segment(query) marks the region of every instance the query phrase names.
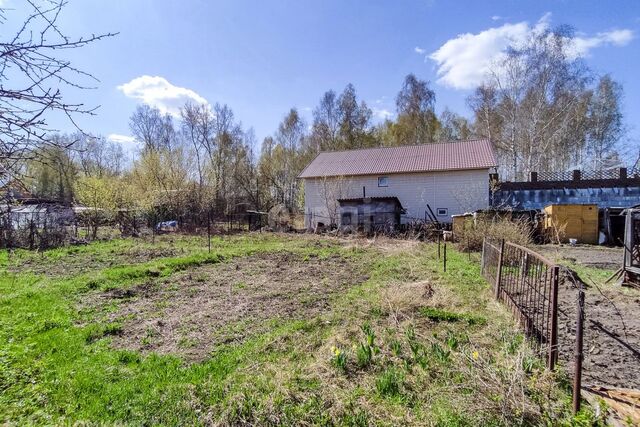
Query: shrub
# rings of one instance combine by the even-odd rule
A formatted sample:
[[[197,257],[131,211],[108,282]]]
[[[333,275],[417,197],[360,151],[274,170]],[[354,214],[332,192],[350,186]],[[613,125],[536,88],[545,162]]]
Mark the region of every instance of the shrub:
[[[458,243],[459,250],[481,251],[484,237],[497,240],[502,239],[507,241],[526,246],[532,243],[532,229],[530,223],[525,220],[513,220],[497,217],[493,218],[479,217],[473,223],[470,219],[462,230],[456,230],[456,234],[454,237]]]

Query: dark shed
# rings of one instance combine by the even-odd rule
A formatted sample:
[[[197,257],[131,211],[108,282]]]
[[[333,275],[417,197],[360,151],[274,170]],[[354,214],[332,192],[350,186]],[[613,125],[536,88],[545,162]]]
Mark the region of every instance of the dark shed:
[[[367,232],[388,230],[395,229],[400,223],[400,217],[404,210],[398,198],[396,197],[366,197],[362,198],[339,199],[340,213],[340,228],[344,231],[363,231]]]

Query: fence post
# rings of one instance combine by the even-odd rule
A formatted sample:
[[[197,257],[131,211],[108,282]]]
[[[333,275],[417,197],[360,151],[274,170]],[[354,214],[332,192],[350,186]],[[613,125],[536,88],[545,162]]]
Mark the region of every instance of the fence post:
[[[484,275],[485,271],[485,252],[486,238],[483,238],[482,252],[481,255],[481,274]]]
[[[443,271],[446,272],[447,256],[447,246],[446,241],[443,246]]]
[[[207,229],[208,249],[208,253],[212,252],[211,251],[211,210],[209,207],[207,210]]]
[[[573,413],[575,414],[580,411],[581,387],[583,354],[583,332],[584,310],[584,301],[585,295],[580,283],[578,301],[578,308],[576,330],[576,337],[574,370],[573,393]]]
[[[500,249],[498,261],[498,265],[496,277],[495,290],[495,295],[496,299],[500,300],[500,289],[502,277],[503,257],[505,246],[505,241],[506,240],[502,239],[500,245]]]
[[[438,239],[438,250],[437,255],[438,253],[438,258],[439,260],[441,256],[440,255],[441,238],[441,234],[439,230],[437,233]]]
[[[557,361],[558,355],[558,296],[559,274],[559,266],[556,265],[552,267],[551,287],[550,316],[550,339],[549,348],[548,369],[553,370]]]

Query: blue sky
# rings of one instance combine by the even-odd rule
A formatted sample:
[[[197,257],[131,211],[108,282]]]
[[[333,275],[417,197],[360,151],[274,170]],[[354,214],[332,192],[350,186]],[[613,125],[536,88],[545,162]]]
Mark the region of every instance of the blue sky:
[[[104,32],[119,32],[119,36],[67,53],[75,65],[101,79],[96,90],[81,92],[65,89],[69,100],[79,100],[88,105],[101,105],[97,117],[81,117],[80,124],[88,131],[112,136],[113,140],[126,141],[129,136],[128,119],[137,103],[145,102],[175,114],[178,105],[188,99],[204,102],[228,104],[245,127],[253,127],[259,140],[274,132],[283,115],[292,107],[297,107],[310,123],[311,113],[324,91],[333,89],[339,92],[350,82],[354,84],[360,97],[374,109],[377,119],[394,113],[394,99],[406,74],[411,73],[431,81],[437,97],[437,111],[447,108],[469,116],[465,101],[483,68],[483,62],[499,53],[506,40],[519,39],[537,25],[569,24],[577,30],[576,50],[597,73],[609,73],[625,87],[624,109],[632,140],[639,144],[640,84],[637,77],[640,66],[640,1],[454,1],[432,0],[370,1],[341,0],[215,1],[189,0],[70,0],[60,23],[70,36]],[[0,0],[0,4],[9,9],[4,31],[16,23],[24,0]],[[52,117],[52,122],[63,131],[72,131],[70,124]]]

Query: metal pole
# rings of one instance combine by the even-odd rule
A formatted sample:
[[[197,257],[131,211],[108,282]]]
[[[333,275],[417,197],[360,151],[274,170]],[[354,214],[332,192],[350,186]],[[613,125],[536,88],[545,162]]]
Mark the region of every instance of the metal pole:
[[[583,333],[584,311],[584,300],[585,296],[582,288],[582,284],[580,284],[578,302],[578,308],[576,330],[575,355],[574,353],[575,360],[573,388],[573,413],[576,414],[580,410],[582,370],[583,354]]]
[[[498,265],[496,277],[495,290],[495,295],[496,299],[500,299],[500,290],[502,278],[503,256],[505,248],[505,242],[502,238],[500,245],[500,249],[498,261]]]
[[[447,245],[445,241],[443,248],[443,271],[446,272],[447,256]]]
[[[550,308],[551,312],[550,336],[548,362],[548,369],[553,370],[557,361],[558,355],[558,293],[559,271],[559,266],[553,266],[552,271]]]

